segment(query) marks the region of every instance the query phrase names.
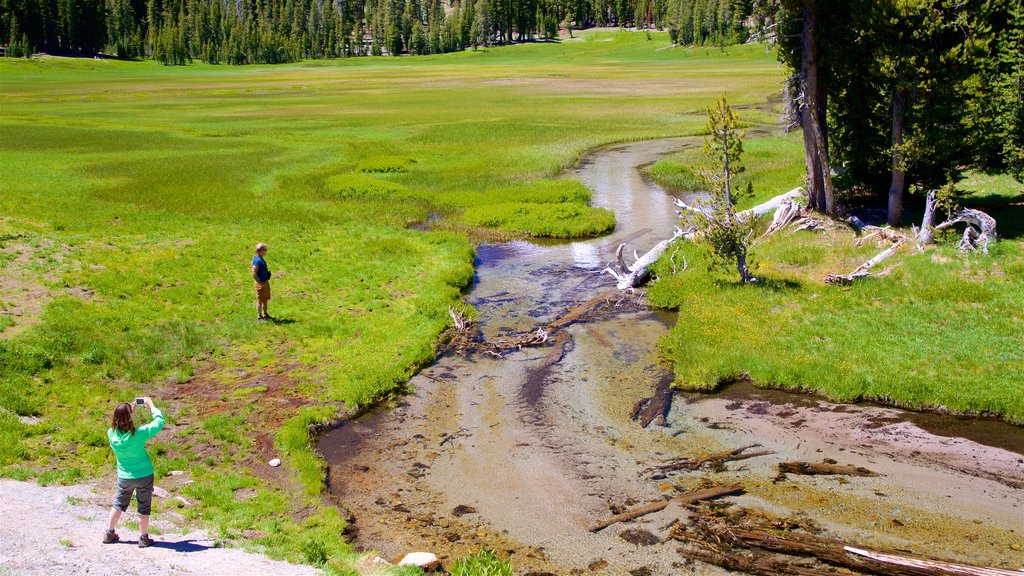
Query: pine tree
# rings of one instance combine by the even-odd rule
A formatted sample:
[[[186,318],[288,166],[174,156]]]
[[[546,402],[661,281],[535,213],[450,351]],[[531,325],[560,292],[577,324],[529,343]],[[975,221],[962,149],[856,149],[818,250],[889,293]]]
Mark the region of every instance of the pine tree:
[[[745,190],[735,189],[734,177],[744,171],[741,161],[745,133],[739,129],[739,119],[723,95],[714,106],[708,108],[707,135],[704,142],[704,152],[707,164],[697,170],[709,193],[709,199],[700,205],[700,210],[684,213],[684,218],[702,232],[695,237],[710,250],[712,267],[722,268],[731,267],[734,263],[743,284],[754,280],[749,271],[747,261],[748,240],[752,230],[752,220],[736,215],[735,204],[739,198],[753,193],[749,183]]]

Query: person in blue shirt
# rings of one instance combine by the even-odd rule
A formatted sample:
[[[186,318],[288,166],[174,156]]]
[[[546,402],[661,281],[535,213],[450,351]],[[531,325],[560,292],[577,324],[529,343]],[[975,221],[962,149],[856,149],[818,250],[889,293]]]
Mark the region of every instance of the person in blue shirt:
[[[252,275],[254,279],[257,296],[257,306],[258,320],[262,321],[272,319],[267,310],[268,304],[271,297],[270,284],[271,273],[264,258],[268,249],[267,244],[259,242],[256,246],[256,253],[252,261]]]

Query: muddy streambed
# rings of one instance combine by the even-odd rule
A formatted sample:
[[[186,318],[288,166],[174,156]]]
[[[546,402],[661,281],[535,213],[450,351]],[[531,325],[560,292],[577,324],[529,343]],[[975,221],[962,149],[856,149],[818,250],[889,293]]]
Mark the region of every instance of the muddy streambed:
[[[434,551],[445,561],[488,547],[510,557],[519,574],[720,574],[721,569],[685,561],[673,543],[655,543],[685,511],[672,505],[661,512],[593,534],[586,529],[615,509],[656,500],[675,483],[694,487],[701,478],[742,481],[748,492],[734,501],[772,513],[803,516],[847,540],[996,565],[1024,567],[1024,429],[995,423],[953,427],[967,421],[931,415],[929,423],[906,411],[871,405],[837,405],[816,398],[735,385],[715,395],[678,394],[664,425],[641,428],[627,417],[634,403],[671,377],[655,358],[656,344],[674,316],[636,306],[635,295],[624,299],[616,311],[566,329],[568,337],[551,346],[522,350],[504,358],[445,356],[410,380],[410,391],[392,407],[365,416],[324,434],[317,445],[328,461],[330,490],[350,516],[350,535],[361,548],[378,550],[388,561],[414,550]],[[566,176],[580,179],[594,191],[594,204],[615,210],[618,226],[612,236],[581,242],[549,244],[517,242],[479,247],[476,280],[466,300],[477,307],[485,337],[529,330],[614,285],[612,277],[601,273],[621,241],[642,252],[670,234],[676,218],[668,193],[643,179],[637,168],[681,147],[701,145],[697,139],[673,139],[607,147],[592,154]],[[695,472],[656,481],[644,469],[667,458],[699,455],[758,443],[774,454],[728,464],[723,470]],[[825,458],[869,468],[880,477],[791,477],[773,482],[779,461],[821,462]]]

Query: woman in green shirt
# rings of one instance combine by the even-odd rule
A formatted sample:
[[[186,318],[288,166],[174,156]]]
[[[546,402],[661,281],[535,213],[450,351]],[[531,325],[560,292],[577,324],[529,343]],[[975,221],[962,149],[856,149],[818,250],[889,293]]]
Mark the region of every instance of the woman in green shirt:
[[[137,546],[144,548],[152,545],[153,541],[148,534],[148,527],[154,484],[154,473],[149,455],[145,449],[145,443],[164,427],[164,417],[148,396],[141,399],[151,412],[152,421],[146,425],[136,428],[132,417],[133,405],[128,403],[120,403],[113,413],[112,424],[107,433],[109,441],[117,460],[118,491],[109,515],[109,525],[103,543],[113,543],[119,541],[115,528],[123,512],[127,510],[133,491],[136,496],[139,516],[140,536]]]

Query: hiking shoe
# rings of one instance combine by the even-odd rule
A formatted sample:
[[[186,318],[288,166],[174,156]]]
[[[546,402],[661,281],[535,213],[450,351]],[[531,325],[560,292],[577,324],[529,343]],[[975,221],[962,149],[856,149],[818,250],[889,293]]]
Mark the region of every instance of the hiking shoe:
[[[155,541],[147,534],[144,534],[139,537],[138,546],[140,548],[145,548],[153,545]]]
[[[115,543],[119,541],[119,536],[115,531],[109,530],[105,532],[103,542],[104,544]]]

